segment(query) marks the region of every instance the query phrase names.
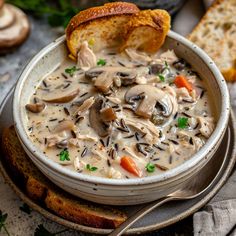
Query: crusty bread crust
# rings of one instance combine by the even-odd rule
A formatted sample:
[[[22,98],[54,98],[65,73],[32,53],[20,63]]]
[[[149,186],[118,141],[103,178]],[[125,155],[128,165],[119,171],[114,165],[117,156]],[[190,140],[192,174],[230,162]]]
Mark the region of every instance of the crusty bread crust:
[[[139,11],[139,9],[135,4],[124,2],[115,2],[113,3],[107,3],[102,6],[94,7],[81,11],[71,19],[66,29],[66,36],[69,37],[72,32],[80,25],[86,22],[96,19],[104,17],[118,15],[129,14],[133,14]]]
[[[5,129],[2,136],[2,148],[5,155],[3,155],[3,160],[11,174],[14,178],[25,190],[28,196],[32,199],[47,206],[48,209],[54,212],[58,215],[68,220],[84,225],[100,228],[114,228],[126,220],[126,215],[122,212],[112,207],[104,206],[82,200],[73,196],[58,188],[51,182],[38,170],[27,156],[22,147],[16,135],[14,126]]]
[[[167,34],[170,28],[170,15],[165,10],[161,10],[157,9],[158,10],[147,10],[141,11],[132,16],[129,22],[124,27],[124,44],[121,46],[122,50],[129,47],[141,50],[152,53],[156,52],[160,48],[164,42]]]
[[[188,37],[192,41],[208,53],[210,57],[214,60],[217,65],[222,73],[227,82],[236,82],[236,43],[235,39],[236,35],[236,26],[235,15],[236,9],[235,0],[216,0],[213,4],[208,10],[201,20],[196,26]]]
[[[78,50],[82,42],[86,40],[88,41],[91,40],[95,41],[93,47],[93,51],[98,51],[104,48],[109,47],[115,47],[122,40],[121,35],[122,28],[129,20],[131,15],[135,13],[140,12],[136,5],[130,3],[120,2],[116,2],[114,3],[108,3],[102,6],[90,8],[86,10],[80,12],[71,19],[66,29],[66,33],[67,45],[72,55],[76,58]]]

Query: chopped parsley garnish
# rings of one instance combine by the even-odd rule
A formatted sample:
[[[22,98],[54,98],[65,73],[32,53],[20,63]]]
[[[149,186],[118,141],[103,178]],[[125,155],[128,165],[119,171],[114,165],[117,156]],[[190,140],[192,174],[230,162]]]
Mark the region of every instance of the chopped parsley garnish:
[[[158,75],[159,79],[163,82],[165,82],[165,78],[164,75],[159,73]]]
[[[59,155],[60,157],[60,161],[65,161],[65,160],[69,161],[70,160],[69,155],[69,151],[67,150],[62,150]]]
[[[87,170],[92,171],[96,171],[98,168],[94,166],[92,166],[89,164],[87,164],[86,167]]]
[[[146,171],[150,173],[154,172],[155,170],[155,165],[151,163],[148,163],[145,168],[146,168]]]
[[[184,117],[179,117],[178,120],[178,127],[182,129],[186,128],[188,124],[188,118]]]
[[[97,62],[97,63],[98,66],[102,66],[106,65],[106,60],[104,59],[99,59]]]
[[[165,63],[165,68],[169,68],[169,66],[167,62],[168,61],[163,62]]]
[[[80,69],[76,68],[76,66],[72,66],[74,67],[68,68],[65,69],[65,73],[70,74],[68,75],[73,76],[75,72],[79,70]]]
[[[8,216],[7,212],[6,214],[3,214],[1,210],[0,211],[0,233],[2,229],[6,232],[6,235],[10,236],[10,235],[6,227],[5,222],[6,224],[6,220]]]

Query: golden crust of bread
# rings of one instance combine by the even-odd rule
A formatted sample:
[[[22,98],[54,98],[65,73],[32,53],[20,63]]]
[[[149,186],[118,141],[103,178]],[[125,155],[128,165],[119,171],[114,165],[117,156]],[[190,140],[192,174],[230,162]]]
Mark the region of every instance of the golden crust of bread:
[[[221,37],[221,39],[213,42],[209,40],[213,49],[203,48],[212,58],[216,63],[224,77],[227,82],[236,82],[236,57],[235,52],[236,44],[234,38],[229,37],[232,40],[228,41],[225,37]],[[221,8],[223,14],[230,9],[224,5],[229,4],[235,5],[235,1],[223,0],[216,0],[208,9],[206,13],[194,28],[192,32],[188,35],[188,39],[192,41],[202,47],[202,43],[199,44],[199,42],[196,36],[198,33],[202,31],[202,26],[205,30],[210,31],[206,27],[209,23],[217,29],[213,33],[217,34],[217,30],[221,25],[225,26],[229,23],[228,27],[232,23],[228,17],[229,22],[222,20],[223,18],[219,16],[220,12],[218,14],[214,11]],[[231,60],[231,66],[225,67],[225,53]],[[227,48],[227,44],[231,45],[231,50]],[[229,12],[229,16],[231,14],[232,8]],[[203,41],[206,39],[204,37]],[[225,28],[222,29],[225,30]]]
[[[148,52],[153,53],[157,51],[161,47],[165,40],[167,34],[170,28],[170,16],[167,11],[158,9],[156,10],[147,10],[141,11],[132,16],[132,17],[124,29],[124,43],[121,47],[121,51],[122,50],[129,47],[139,49]]]
[[[47,207],[51,210],[55,212],[62,217],[74,222],[85,225],[93,225],[93,227],[100,228],[114,228],[116,227],[124,221],[124,219],[123,215],[118,216],[120,213],[115,216],[117,217],[114,217],[114,210],[107,209],[103,209],[103,211],[99,211],[97,208],[94,213],[94,209],[90,208],[85,204],[83,205],[81,204],[79,208],[77,206],[75,202],[75,200],[71,199],[65,198],[65,196],[58,194],[54,194],[56,193],[50,190],[49,190],[46,197],[45,202]],[[108,211],[105,213],[110,216],[110,218],[106,217],[104,217],[104,211]]]
[[[30,198],[47,206],[47,208],[64,218],[73,222],[93,227],[102,228],[114,228],[126,220],[126,215],[122,212],[112,207],[104,206],[89,202],[75,197],[58,188],[45,177],[33,164],[24,151],[17,137],[14,126],[5,129],[2,136],[2,148],[4,153],[3,158],[5,164],[17,183],[20,184]]]
[[[94,7],[81,11],[71,19],[66,29],[66,36],[69,37],[72,32],[80,25],[86,22],[96,19],[104,17],[118,15],[129,14],[133,14],[139,11],[138,7],[134,4],[125,2],[115,2],[113,3],[107,3],[102,6]]]
[[[122,28],[127,22],[132,14],[137,13],[139,10],[136,5],[131,3],[119,2],[113,3],[108,3],[102,6],[90,8],[86,10],[80,12],[71,19],[66,29],[66,33],[67,45],[71,54],[75,57],[77,57],[77,53],[81,43],[86,40],[95,40],[93,48],[94,51],[98,51],[103,48],[110,46],[112,47],[117,45],[122,40],[121,35]]]

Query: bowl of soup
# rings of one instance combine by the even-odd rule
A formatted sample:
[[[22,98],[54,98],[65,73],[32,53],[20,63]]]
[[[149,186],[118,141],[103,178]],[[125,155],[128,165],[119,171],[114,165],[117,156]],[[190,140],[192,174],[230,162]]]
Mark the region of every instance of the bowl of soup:
[[[99,203],[117,205],[127,205],[145,203],[162,197],[184,186],[187,182],[196,177],[201,168],[208,162],[219,146],[228,123],[230,106],[228,90],[224,79],[212,60],[200,48],[181,36],[170,31],[161,49],[155,54],[141,53],[132,49],[128,49],[123,52],[119,52],[114,49],[106,49],[94,54],[96,61],[96,66],[79,68],[75,62],[69,59],[64,36],[53,42],[38,53],[26,67],[20,77],[15,90],[13,110],[16,132],[26,152],[37,167],[53,182],[60,187],[76,196]],[[83,44],[85,52],[90,49],[86,40]]]

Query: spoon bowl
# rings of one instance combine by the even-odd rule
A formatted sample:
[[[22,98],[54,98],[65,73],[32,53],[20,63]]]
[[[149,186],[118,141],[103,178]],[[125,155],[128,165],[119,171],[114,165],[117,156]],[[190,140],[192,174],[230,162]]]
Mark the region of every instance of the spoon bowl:
[[[152,202],[146,205],[135,213],[130,217],[110,234],[108,236],[117,236],[121,235],[132,225],[141,218],[156,208],[167,202],[175,200],[185,200],[192,199],[197,197],[211,188],[217,180],[219,176],[224,169],[224,166],[229,149],[231,138],[230,128],[228,128],[226,133],[226,137],[227,141],[224,155],[221,159],[223,161],[216,161],[214,158],[210,160],[208,164],[204,166],[200,172],[195,176],[184,186],[180,189],[162,198]],[[211,167],[209,172],[209,166]]]

